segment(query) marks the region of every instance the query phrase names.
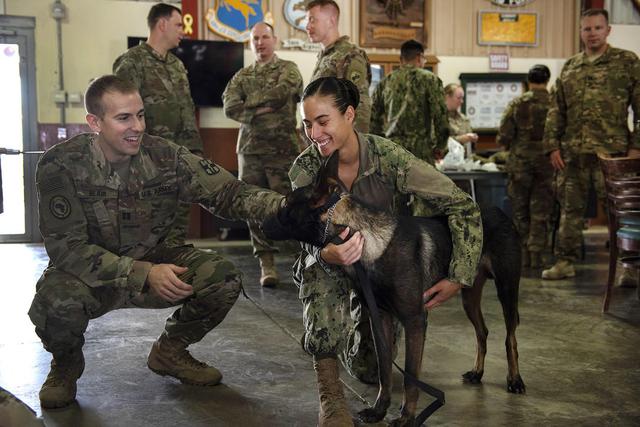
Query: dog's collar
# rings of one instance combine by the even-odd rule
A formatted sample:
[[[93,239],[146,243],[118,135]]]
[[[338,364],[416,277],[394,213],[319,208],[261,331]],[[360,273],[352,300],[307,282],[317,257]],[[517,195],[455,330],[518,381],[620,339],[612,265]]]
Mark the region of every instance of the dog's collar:
[[[331,225],[335,209],[337,204],[340,199],[340,194],[334,193],[325,204],[325,206],[330,205],[330,206],[327,210],[327,218],[324,231],[322,238],[323,244],[327,244],[329,229],[330,225]]]

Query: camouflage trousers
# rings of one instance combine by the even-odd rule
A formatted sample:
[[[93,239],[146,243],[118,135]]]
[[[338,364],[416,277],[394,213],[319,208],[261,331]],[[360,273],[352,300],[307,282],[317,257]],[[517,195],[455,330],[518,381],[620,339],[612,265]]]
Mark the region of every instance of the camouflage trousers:
[[[46,350],[55,355],[82,347],[89,320],[97,318],[108,312],[121,308],[165,308],[181,305],[166,321],[165,331],[170,338],[175,338],[188,345],[199,341],[211,330],[223,320],[235,302],[241,290],[241,275],[232,263],[215,253],[204,252],[189,246],[170,248],[162,246],[141,259],[157,264],[170,263],[189,268],[179,278],[193,287],[194,294],[186,299],[175,303],[165,301],[145,288],[141,293],[135,293],[128,289],[102,286],[98,283],[87,284],[72,275],[53,267],[46,269],[36,285],[36,294],[29,311],[29,315]]]
[[[283,154],[279,155],[253,155],[238,153],[239,177],[244,182],[264,188],[268,188],[284,195],[288,194],[291,190],[290,181],[288,177],[288,172],[296,156]],[[263,253],[274,252],[278,252],[272,241],[268,240],[264,235],[257,224],[253,223],[248,223],[254,256],[258,256]]]
[[[560,223],[558,233],[558,239],[556,247],[556,256],[560,259],[568,260],[572,262],[578,259],[582,242],[582,233],[584,226],[584,218],[590,186],[593,182],[599,201],[603,204],[605,197],[604,180],[596,154],[585,154],[563,153],[563,157],[566,167],[557,174],[558,196],[560,207]]]
[[[510,167],[507,191],[512,207],[514,223],[521,237],[522,244],[530,251],[540,252],[546,249],[547,230],[553,205],[552,187],[553,181],[553,169],[548,159],[544,158],[543,160],[525,168],[517,167]]]
[[[378,383],[378,368],[374,342],[369,321],[369,313],[365,303],[361,301],[354,288],[353,281],[340,269],[335,267],[329,275],[310,255],[303,251],[304,258],[300,257],[294,266],[294,281],[299,287],[299,297],[303,305],[303,320],[305,331],[303,347],[312,356],[337,355],[350,375],[366,383]],[[400,336],[400,324],[396,322],[394,330],[393,357],[397,354],[397,343]]]
[[[186,240],[189,227],[189,223],[191,211],[191,203],[180,203],[176,211],[176,216],[172,225],[172,227],[164,242],[168,246],[173,246],[175,247],[184,245]]]

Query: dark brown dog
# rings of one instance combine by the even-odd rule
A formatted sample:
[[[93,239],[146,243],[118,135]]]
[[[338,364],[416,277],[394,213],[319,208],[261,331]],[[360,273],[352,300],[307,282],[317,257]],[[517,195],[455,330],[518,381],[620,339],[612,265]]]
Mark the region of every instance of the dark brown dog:
[[[347,193],[334,193],[337,189],[332,183],[337,175],[337,163],[331,161],[322,173],[316,185],[298,189],[288,195],[286,206],[274,217],[266,221],[263,227],[267,237],[275,240],[293,239],[322,247],[336,237],[348,226],[353,232],[360,231],[364,237],[364,248],[360,261],[367,272],[381,313],[385,342],[391,344],[393,337],[393,317],[399,320],[405,331],[405,372],[418,378],[420,370],[426,330],[426,317],[422,297],[424,291],[447,276],[452,250],[451,236],[445,218],[398,217],[370,207]],[[518,235],[510,219],[497,208],[482,211],[484,238],[482,256],[473,287],[462,289],[463,306],[475,329],[477,340],[477,354],[474,368],[462,375],[466,383],[480,383],[483,373],[488,331],[481,312],[482,288],[487,278],[494,278],[503,311],[507,332],[506,345],[508,365],[507,390],[514,393],[525,393],[525,385],[519,373],[517,346],[515,331],[519,322],[518,307],[518,295],[520,272],[520,244]],[[378,350],[379,382],[380,390],[374,406],[358,413],[363,422],[377,422],[384,418],[390,401],[392,356],[390,350],[383,354]],[[419,391],[414,383],[405,377],[404,386],[404,400],[400,418],[393,425],[413,425]],[[344,268],[348,274],[356,278],[352,266]]]

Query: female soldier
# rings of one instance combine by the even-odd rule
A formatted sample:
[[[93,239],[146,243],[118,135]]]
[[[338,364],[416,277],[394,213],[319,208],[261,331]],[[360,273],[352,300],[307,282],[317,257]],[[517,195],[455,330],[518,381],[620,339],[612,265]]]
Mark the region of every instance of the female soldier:
[[[339,178],[345,189],[372,205],[400,214],[429,215],[439,214],[447,216],[453,243],[453,253],[448,276],[426,291],[425,297],[434,296],[425,306],[428,310],[442,303],[459,291],[461,286],[471,286],[481,252],[482,238],[479,209],[471,199],[443,174],[394,143],[381,137],[358,133],[353,126],[359,100],[358,89],[352,82],[334,77],[319,78],[309,84],[303,94],[302,116],[306,135],[312,143],[296,160],[289,173],[294,188],[310,185],[329,156],[338,150],[339,162]],[[351,280],[342,272],[340,265],[351,265],[360,258],[363,247],[363,237],[357,232],[341,245],[328,244],[323,248],[306,245],[294,267],[296,282],[300,286],[305,332],[303,345],[306,351],[313,355],[318,380],[320,403],[319,425],[351,425],[352,421],[338,378],[338,355],[350,374],[365,382],[376,383],[378,378],[376,358],[367,313],[353,290]],[[349,232],[348,228],[340,235],[345,240]]]

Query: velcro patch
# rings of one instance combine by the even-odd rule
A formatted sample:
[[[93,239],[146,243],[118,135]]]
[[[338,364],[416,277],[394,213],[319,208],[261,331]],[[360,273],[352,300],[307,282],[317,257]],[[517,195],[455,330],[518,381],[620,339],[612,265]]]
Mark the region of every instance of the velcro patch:
[[[56,218],[62,220],[67,218],[71,213],[71,205],[69,201],[66,197],[57,195],[51,198],[49,204],[49,208],[52,215]]]
[[[219,173],[220,172],[220,168],[207,159],[203,159],[199,161],[199,162],[204,171],[209,175],[214,175]]]

